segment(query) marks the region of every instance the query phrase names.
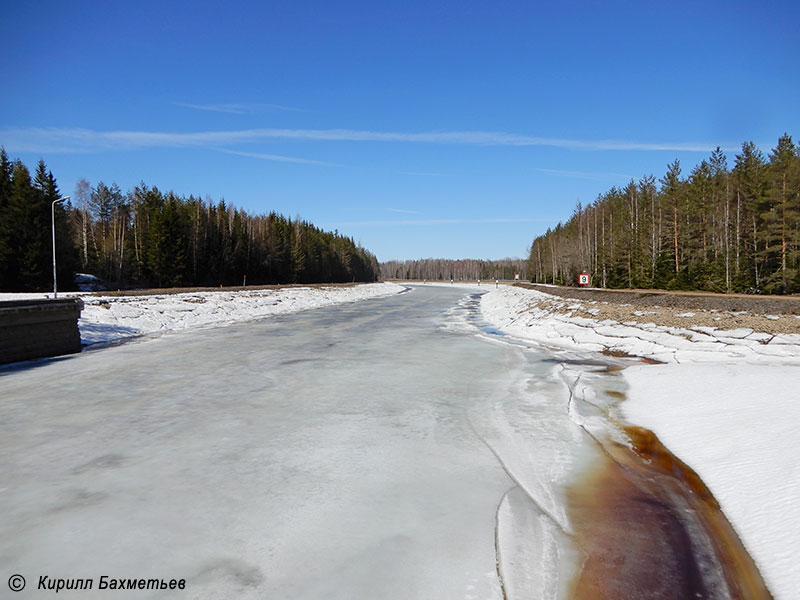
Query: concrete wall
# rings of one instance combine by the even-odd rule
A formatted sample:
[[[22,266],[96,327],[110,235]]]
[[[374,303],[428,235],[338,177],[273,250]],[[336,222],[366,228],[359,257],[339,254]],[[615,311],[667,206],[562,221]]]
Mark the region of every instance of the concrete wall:
[[[33,300],[0,302],[0,364],[36,358],[81,352],[81,344],[77,321],[84,306],[82,300],[69,298],[54,300]]]

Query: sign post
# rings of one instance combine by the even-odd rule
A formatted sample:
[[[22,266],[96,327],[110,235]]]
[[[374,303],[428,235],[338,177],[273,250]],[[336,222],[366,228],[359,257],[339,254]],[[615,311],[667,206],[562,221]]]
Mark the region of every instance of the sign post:
[[[591,284],[590,279],[590,275],[587,273],[582,273],[578,275],[578,282],[580,286],[582,286],[589,287]]]

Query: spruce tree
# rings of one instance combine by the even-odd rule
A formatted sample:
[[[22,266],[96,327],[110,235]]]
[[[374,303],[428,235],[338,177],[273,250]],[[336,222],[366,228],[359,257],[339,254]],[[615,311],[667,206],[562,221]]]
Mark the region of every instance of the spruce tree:
[[[12,171],[13,167],[9,160],[4,148],[0,147],[0,291],[7,289],[10,273],[10,263],[12,260],[12,247],[9,245],[11,233],[11,219],[8,209],[8,203],[12,185]]]

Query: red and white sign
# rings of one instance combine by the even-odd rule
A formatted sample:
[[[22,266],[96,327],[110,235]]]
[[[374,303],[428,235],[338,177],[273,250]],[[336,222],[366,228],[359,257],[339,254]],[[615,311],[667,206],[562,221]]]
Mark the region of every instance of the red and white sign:
[[[578,281],[579,285],[585,286],[589,286],[590,284],[590,275],[585,273],[582,273],[578,275]]]

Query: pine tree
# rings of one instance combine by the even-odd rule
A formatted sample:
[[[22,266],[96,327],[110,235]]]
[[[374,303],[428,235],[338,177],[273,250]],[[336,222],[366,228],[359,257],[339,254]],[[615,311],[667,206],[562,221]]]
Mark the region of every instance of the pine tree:
[[[787,293],[793,274],[788,266],[792,238],[791,225],[797,218],[797,209],[795,200],[797,191],[792,184],[794,166],[797,158],[797,151],[789,134],[784,134],[778,141],[777,146],[772,150],[769,160],[768,175],[770,179],[767,210],[762,213],[767,238],[765,249],[772,273],[765,283],[767,291],[774,292]]]
[[[9,213],[8,206],[12,185],[12,179],[13,165],[11,164],[4,148],[0,147],[0,290],[5,290],[11,273],[12,249],[9,245],[10,239],[12,232],[11,217]]]
[[[13,291],[31,291],[47,289],[47,271],[49,220],[49,211],[44,206],[41,195],[32,185],[29,170],[17,160],[12,177],[12,188],[9,200],[9,223],[13,232],[9,239],[10,245],[15,251],[16,265],[12,263],[15,277],[11,279]]]
[[[679,234],[679,218],[683,208],[683,204],[682,200],[684,184],[680,178],[681,170],[679,159],[676,159],[668,165],[668,171],[661,180],[661,193],[665,204],[670,212],[671,222],[671,249],[674,261],[674,271],[676,278],[680,271],[680,265],[681,259],[680,255]]]
[[[737,270],[740,253],[744,264],[741,268],[750,274],[747,284],[742,285],[743,290],[759,292],[761,285],[763,254],[759,251],[762,234],[758,233],[763,209],[765,205],[766,181],[765,161],[763,155],[753,142],[744,142],[742,146],[741,154],[737,155],[733,172],[737,198]]]
[[[177,286],[185,283],[187,248],[186,222],[182,217],[179,203],[176,198],[170,195],[162,209],[152,215],[152,220],[149,232],[148,257],[148,269],[158,287],[169,286]]]

